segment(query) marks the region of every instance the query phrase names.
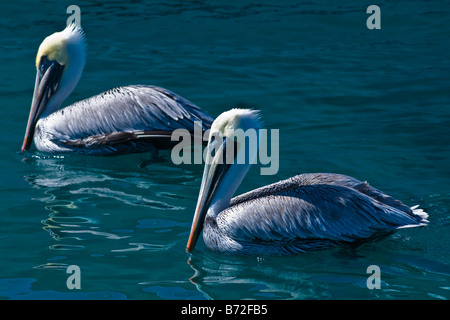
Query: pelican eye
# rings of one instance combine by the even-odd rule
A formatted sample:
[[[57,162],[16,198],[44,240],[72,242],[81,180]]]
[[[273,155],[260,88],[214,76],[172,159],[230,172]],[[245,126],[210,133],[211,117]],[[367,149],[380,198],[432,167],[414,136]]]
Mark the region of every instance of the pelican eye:
[[[41,57],[39,65],[39,70],[42,76],[44,74],[50,65],[51,63],[45,55]]]

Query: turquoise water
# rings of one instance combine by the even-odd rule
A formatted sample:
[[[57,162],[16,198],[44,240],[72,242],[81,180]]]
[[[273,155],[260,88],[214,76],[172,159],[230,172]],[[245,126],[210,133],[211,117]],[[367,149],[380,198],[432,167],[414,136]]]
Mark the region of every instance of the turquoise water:
[[[337,1],[333,4],[285,1],[235,1],[108,2],[78,1],[88,44],[87,64],[80,82],[65,104],[86,98],[116,86],[130,84],[152,84],[170,89],[199,105],[213,116],[238,105],[260,109],[267,129],[280,129],[280,167],[276,176],[260,176],[258,168],[252,168],[239,189],[239,193],[304,172],[333,172],[351,175],[373,185],[410,205],[420,204],[429,214],[430,225],[424,228],[402,230],[385,240],[353,249],[336,249],[290,257],[231,257],[210,252],[201,241],[191,255],[185,250],[203,169],[201,165],[173,165],[168,152],[160,154],[156,162],[141,166],[151,158],[146,154],[102,158],[71,155],[48,156],[33,149],[23,154],[19,152],[25,130],[35,78],[34,61],[38,46],[45,36],[64,28],[68,15],[65,8],[73,2],[45,2],[18,1],[0,4],[0,84],[1,157],[0,226],[0,298],[8,299],[450,299],[450,188],[450,102],[449,27],[450,5],[441,1],[375,1],[381,7],[381,30],[368,30],[366,9],[373,1]],[[68,265],[78,265],[81,271],[81,289],[67,289]],[[380,266],[381,289],[368,290],[366,283],[370,264]]]

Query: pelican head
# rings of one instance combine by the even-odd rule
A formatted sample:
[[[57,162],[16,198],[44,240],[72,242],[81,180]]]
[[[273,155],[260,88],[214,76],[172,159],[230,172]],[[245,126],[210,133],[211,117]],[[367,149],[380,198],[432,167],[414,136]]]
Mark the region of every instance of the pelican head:
[[[202,229],[203,224],[207,215],[214,218],[224,209],[228,207],[231,199],[250,167],[255,160],[257,155],[257,148],[258,142],[251,145],[246,142],[247,132],[253,131],[258,141],[258,131],[261,127],[259,112],[254,110],[244,109],[232,109],[219,115],[211,126],[210,135],[208,141],[206,162],[192,226],[187,247],[188,252],[194,248]],[[238,162],[237,159],[247,159],[243,162]]]
[[[36,125],[39,119],[47,116],[57,110],[62,103],[73,90],[80,78],[85,64],[85,43],[84,34],[81,28],[73,24],[66,27],[63,31],[55,33],[45,38],[39,48],[36,58],[36,67],[37,71],[34,92],[24,140],[22,147],[22,151],[26,150],[30,147],[33,137]]]

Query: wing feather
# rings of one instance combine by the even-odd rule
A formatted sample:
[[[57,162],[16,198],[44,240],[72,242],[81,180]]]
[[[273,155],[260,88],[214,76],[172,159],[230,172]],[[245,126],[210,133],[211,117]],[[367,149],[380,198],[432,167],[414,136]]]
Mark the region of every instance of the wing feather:
[[[358,240],[370,238],[380,232],[385,233],[390,232],[407,225],[421,225],[420,217],[408,213],[385,204],[347,185],[352,184],[359,185],[356,179],[339,175],[339,179],[333,184],[328,181],[331,177],[327,174],[311,175],[306,174],[294,177],[276,184],[261,188],[233,199],[229,208],[221,212],[217,217],[218,228],[235,240],[250,243],[272,243],[276,242],[280,245],[319,239],[340,242],[353,242]]]
[[[158,136],[151,132],[161,132],[170,133],[176,129],[185,129],[191,132],[194,130],[194,121],[201,121],[203,130],[209,129],[214,119],[196,105],[169,90],[154,86],[135,85],[115,88],[93,97],[75,103],[52,114],[46,118],[41,120],[39,124],[41,133],[46,136],[55,144],[67,146],[71,148],[92,148],[103,147],[107,144],[129,143],[141,140],[150,140],[154,142]],[[168,141],[166,133],[163,138],[164,145]],[[114,152],[114,147],[110,150]]]

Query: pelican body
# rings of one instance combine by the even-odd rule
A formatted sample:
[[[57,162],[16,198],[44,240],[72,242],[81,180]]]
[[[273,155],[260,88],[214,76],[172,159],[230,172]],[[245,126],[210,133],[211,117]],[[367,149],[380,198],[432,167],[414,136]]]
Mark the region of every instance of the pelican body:
[[[416,206],[410,207],[366,183],[345,175],[328,173],[318,173],[302,174],[246,193],[231,199],[248,170],[251,164],[223,164],[214,158],[205,167],[197,205],[187,247],[188,252],[192,252],[203,227],[203,240],[207,247],[215,251],[231,254],[277,254],[281,255],[294,254],[344,245],[355,246],[365,242],[381,239],[402,228],[418,227],[426,225],[428,215]],[[258,129],[260,125],[258,112],[242,109],[233,109],[218,116],[212,125],[208,149],[212,143],[211,136],[224,136],[221,147],[214,157],[219,157],[226,151],[229,141],[225,138],[235,129]],[[239,140],[234,142],[239,147],[236,153],[244,152],[245,144]]]
[[[96,96],[78,102],[59,110],[63,102],[70,94],[80,79],[85,63],[85,40],[83,31],[75,25],[69,25],[62,31],[48,36],[40,45],[36,59],[37,74],[33,97],[23,145],[22,151],[29,149],[33,140],[37,149],[44,152],[72,152],[102,155],[151,151],[172,147],[171,134],[173,130],[182,128],[194,132],[194,121],[201,121],[203,130],[208,130],[214,120],[194,104],[171,91],[155,86],[137,85],[114,88]]]

